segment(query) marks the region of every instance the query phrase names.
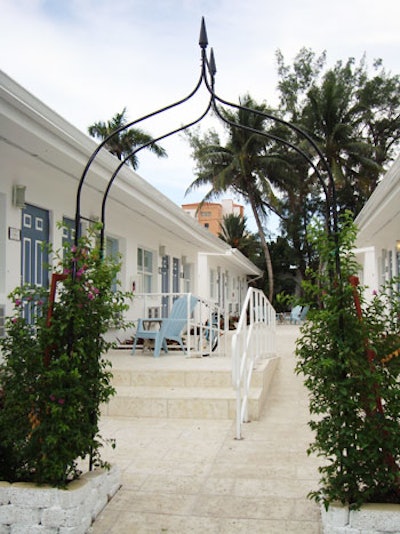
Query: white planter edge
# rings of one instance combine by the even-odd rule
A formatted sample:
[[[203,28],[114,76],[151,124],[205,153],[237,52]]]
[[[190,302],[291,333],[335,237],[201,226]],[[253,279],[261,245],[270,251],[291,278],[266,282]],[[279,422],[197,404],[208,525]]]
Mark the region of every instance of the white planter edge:
[[[372,503],[365,504],[358,510],[349,510],[347,506],[336,504],[330,505],[327,512],[323,506],[321,510],[323,534],[362,534],[366,533],[371,534],[400,534],[400,504]]]
[[[85,534],[98,515],[121,486],[119,469],[113,465],[109,470],[99,469],[83,474],[80,478],[71,482],[66,489],[60,489],[47,486],[38,486],[32,483],[11,483],[0,481],[0,534],[22,534],[28,532],[32,534],[43,532],[47,534]]]

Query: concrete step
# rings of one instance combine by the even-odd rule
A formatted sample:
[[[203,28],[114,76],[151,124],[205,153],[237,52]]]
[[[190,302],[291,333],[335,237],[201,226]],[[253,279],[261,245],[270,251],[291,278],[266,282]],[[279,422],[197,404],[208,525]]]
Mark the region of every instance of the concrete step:
[[[180,418],[219,419],[235,419],[236,401],[235,392],[232,386],[231,370],[212,370],[158,369],[146,370],[120,369],[113,370],[113,384],[117,392],[107,405],[102,407],[102,413],[108,416],[131,417]],[[274,358],[260,361],[253,372],[251,389],[249,401],[249,415],[251,420],[258,420],[263,408],[278,359]]]
[[[162,388],[169,387],[187,387],[191,388],[196,387],[218,387],[227,388],[231,387],[232,381],[230,370],[183,370],[175,369],[169,370],[161,369],[153,370],[115,369],[113,372],[113,383],[114,387],[122,386],[141,387],[158,387]]]
[[[138,387],[132,388],[121,386],[117,388],[117,394],[110,402],[107,408],[107,416],[133,417],[179,418],[220,419],[233,419],[235,412],[235,400],[233,388],[196,388],[170,387],[166,388],[154,387]],[[252,389],[249,408],[253,419],[258,415],[260,409],[259,402],[261,395],[261,388]]]

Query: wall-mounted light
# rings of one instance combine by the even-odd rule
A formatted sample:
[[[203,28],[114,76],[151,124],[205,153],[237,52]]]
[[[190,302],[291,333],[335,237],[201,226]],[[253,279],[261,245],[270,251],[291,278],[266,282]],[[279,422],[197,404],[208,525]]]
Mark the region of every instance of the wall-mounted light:
[[[159,248],[159,256],[165,256],[166,252],[166,247],[164,245],[160,245]]]
[[[187,255],[186,257],[185,255],[181,257],[181,261],[182,265],[186,265],[187,263]]]
[[[400,240],[397,240],[396,243],[396,251],[399,252],[400,252]]]
[[[15,185],[13,186],[12,195],[12,202],[14,206],[18,208],[22,208],[22,209],[26,207],[25,200],[26,186],[22,185]]]

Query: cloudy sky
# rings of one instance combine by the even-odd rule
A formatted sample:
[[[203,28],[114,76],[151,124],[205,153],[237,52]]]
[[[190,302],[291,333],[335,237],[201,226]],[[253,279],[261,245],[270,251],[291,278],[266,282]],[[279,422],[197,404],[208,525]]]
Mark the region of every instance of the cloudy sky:
[[[99,120],[107,120],[127,106],[129,120],[133,120],[183,98],[194,88],[200,73],[200,50],[198,45],[201,17],[205,17],[210,48],[213,47],[217,64],[216,91],[224,99],[237,102],[240,95],[248,92],[257,100],[276,105],[276,69],[275,52],[279,48],[289,64],[303,45],[319,53],[326,49],[329,64],[352,57],[359,60],[365,52],[369,63],[379,57],[392,74],[400,74],[400,1],[394,0],[255,0],[0,0],[0,68],[75,126],[86,132],[87,126]],[[163,143],[170,157],[161,161],[152,156],[141,157],[140,174],[178,204],[201,199],[201,193],[186,198],[183,194],[193,178],[193,166],[188,145],[183,139],[174,137]],[[203,90],[187,105],[152,122],[143,123],[142,127],[154,135],[161,135],[197,118],[206,105],[207,95]],[[212,119],[203,125],[212,125]]]

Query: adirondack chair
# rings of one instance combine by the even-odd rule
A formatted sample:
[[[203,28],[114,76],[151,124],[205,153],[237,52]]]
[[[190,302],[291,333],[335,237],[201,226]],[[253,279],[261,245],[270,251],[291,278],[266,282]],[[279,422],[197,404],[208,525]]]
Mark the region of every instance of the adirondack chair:
[[[301,310],[302,312],[302,308],[300,305],[296,305],[291,311],[289,320],[290,324],[298,324],[300,320]]]
[[[290,316],[290,324],[299,324],[303,323],[309,310],[309,306],[305,306],[303,307],[298,305],[294,307],[291,311]]]
[[[167,340],[175,341],[179,343],[183,351],[186,352],[182,338],[182,333],[188,321],[188,312],[190,317],[198,301],[197,297],[191,296],[188,307],[188,296],[182,296],[175,300],[168,318],[154,318],[148,319],[142,318],[138,320],[137,329],[133,346],[131,353],[135,355],[136,346],[138,339],[150,339],[154,340],[154,357],[159,357],[161,349],[168,353]],[[149,330],[145,328],[145,322],[159,323],[159,330]]]
[[[299,320],[300,323],[304,322],[308,313],[309,309],[309,306],[304,306],[301,311],[300,315]]]

